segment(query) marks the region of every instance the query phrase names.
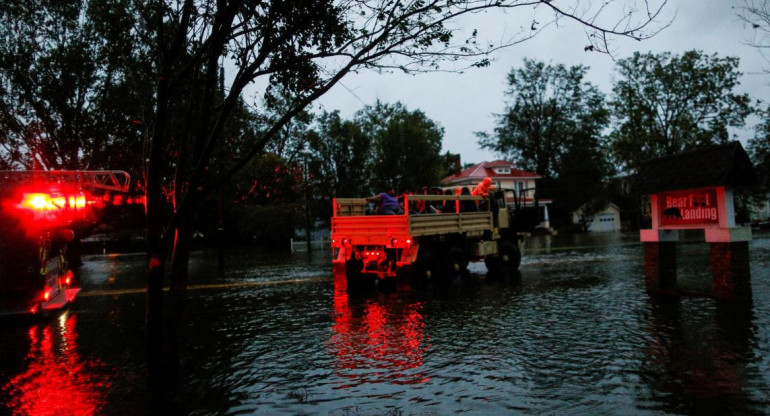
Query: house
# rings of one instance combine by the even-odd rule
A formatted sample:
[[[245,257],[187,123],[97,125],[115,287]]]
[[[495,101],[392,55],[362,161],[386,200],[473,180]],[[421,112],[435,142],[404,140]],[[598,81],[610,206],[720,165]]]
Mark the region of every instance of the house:
[[[603,209],[591,215],[584,215],[586,203],[572,213],[572,217],[573,224],[579,224],[584,226],[586,231],[591,232],[605,232],[620,231],[621,227],[620,208],[616,205],[612,203],[608,203]]]
[[[477,164],[445,178],[441,182],[444,187],[467,187],[471,190],[485,178],[489,177],[497,190],[506,190],[506,201],[509,206],[530,207],[539,206],[541,211],[540,216],[539,227],[549,229],[550,225],[548,213],[548,206],[552,201],[548,199],[540,199],[536,200],[536,182],[541,176],[535,173],[515,168],[513,163],[502,160],[496,160]]]

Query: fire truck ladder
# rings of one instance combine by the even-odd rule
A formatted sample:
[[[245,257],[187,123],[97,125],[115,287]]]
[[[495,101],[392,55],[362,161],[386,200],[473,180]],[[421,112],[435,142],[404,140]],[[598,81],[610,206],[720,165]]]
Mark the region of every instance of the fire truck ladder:
[[[126,193],[129,189],[130,175],[124,171],[112,170],[106,170],[102,171],[94,170],[75,170],[69,171],[65,170],[53,171],[29,170],[27,171],[0,171],[0,186],[11,183],[14,184],[29,183],[33,181],[42,181],[48,183],[57,183],[77,186],[83,189],[100,190]]]

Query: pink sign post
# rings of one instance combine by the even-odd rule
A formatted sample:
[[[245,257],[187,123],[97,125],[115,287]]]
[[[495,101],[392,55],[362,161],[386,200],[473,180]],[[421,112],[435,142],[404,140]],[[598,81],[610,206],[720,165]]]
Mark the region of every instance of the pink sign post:
[[[644,244],[646,289],[651,293],[676,293],[676,243],[679,239],[679,230],[703,229],[706,243],[711,244],[710,259],[712,272],[714,297],[726,300],[751,299],[749,263],[748,265],[748,243],[751,239],[751,228],[736,225],[733,195],[734,188],[756,184],[756,176],[750,161],[738,141],[726,145],[709,147],[649,161],[641,167],[638,182],[639,190],[649,195],[651,214],[651,229],[640,229],[640,239]]]

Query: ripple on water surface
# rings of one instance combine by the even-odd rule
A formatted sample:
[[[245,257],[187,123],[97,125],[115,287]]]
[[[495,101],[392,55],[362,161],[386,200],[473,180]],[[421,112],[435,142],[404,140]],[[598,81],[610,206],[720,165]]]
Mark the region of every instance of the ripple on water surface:
[[[641,246],[636,235],[530,239],[520,272],[503,279],[487,278],[483,264],[471,264],[469,276],[440,288],[412,292],[347,294],[330,270],[328,253],[305,257],[244,253],[228,258],[227,272],[220,276],[212,266],[210,253],[197,253],[191,283],[199,289],[189,291],[187,328],[181,364],[185,383],[178,411],[190,414],[309,414],[354,415],[397,414],[767,414],[770,404],[770,239],[759,237],[750,244],[754,302],[746,307],[731,307],[705,297],[652,298],[645,293]],[[141,349],[123,347],[132,339],[141,340],[142,295],[109,295],[84,297],[75,309],[78,355],[117,373],[137,374],[136,365],[142,362]],[[142,262],[128,257],[96,256],[87,261],[85,286],[95,290],[114,287],[141,287]],[[687,243],[680,246],[682,281],[695,287],[704,288],[704,248]],[[126,383],[114,381],[100,391],[108,410],[135,408],[135,395],[127,394]],[[3,356],[24,356],[27,350],[16,351],[0,346]],[[87,365],[81,368],[93,376],[100,373]],[[29,343],[29,334],[19,331],[21,341]],[[105,274],[116,277],[112,284]]]

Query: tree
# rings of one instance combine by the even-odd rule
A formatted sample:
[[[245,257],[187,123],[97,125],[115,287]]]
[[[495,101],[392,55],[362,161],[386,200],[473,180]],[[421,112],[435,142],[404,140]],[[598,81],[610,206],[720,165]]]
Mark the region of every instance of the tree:
[[[506,93],[510,100],[505,113],[498,116],[498,124],[493,135],[486,133],[477,133],[479,146],[489,149],[510,160],[514,160],[524,169],[531,170],[547,178],[556,178],[561,161],[568,149],[576,149],[569,143],[579,137],[597,137],[608,122],[608,116],[603,95],[597,88],[583,80],[588,68],[580,65],[568,68],[563,65],[552,65],[525,59],[523,67],[511,70],[508,76],[508,89]],[[590,145],[589,141],[583,140],[580,145]]]
[[[770,165],[770,105],[763,111],[759,112],[759,114],[762,118],[762,122],[755,127],[755,134],[753,138],[749,140],[748,145],[749,152],[755,164],[762,165]]]
[[[289,161],[299,161],[306,151],[306,146],[311,136],[317,133],[310,128],[314,120],[314,115],[307,108],[299,113],[283,126],[281,130],[275,134],[274,138],[265,146],[265,151],[283,158]],[[274,125],[281,116],[293,106],[291,94],[282,88],[275,88],[265,95],[263,102],[263,111],[257,118],[257,122],[261,129],[266,129]]]
[[[235,231],[243,238],[251,238],[267,247],[287,247],[298,223],[297,203],[302,199],[305,189],[304,167],[300,163],[290,162],[273,154],[266,154],[252,160],[234,179],[232,188],[227,192],[230,212],[229,218]]]
[[[443,129],[419,110],[410,111],[401,102],[392,105],[379,102],[372,106],[367,106],[357,112],[354,120],[342,120],[338,112],[324,113],[318,118],[318,135],[309,144],[314,191],[314,202],[319,203],[314,210],[324,217],[330,217],[330,198],[334,196],[347,197],[371,195],[391,185],[395,186],[399,191],[417,190],[424,185],[435,185],[446,172],[444,159],[440,154]]]
[[[733,91],[739,84],[741,73],[737,71],[739,60],[733,57],[719,58],[716,54],[709,56],[697,51],[689,51],[678,57],[670,53],[654,54],[635,53],[632,57],[618,61],[617,67],[621,78],[613,88],[612,110],[615,121],[615,128],[612,136],[614,151],[618,159],[626,169],[634,170],[646,159],[674,154],[690,148],[725,142],[729,140],[728,127],[740,127],[752,110],[748,94],[737,94]]]
[[[356,119],[367,137],[372,139],[371,179],[369,193],[380,192],[392,185],[398,192],[419,190],[421,186],[437,184],[443,171],[442,160],[440,154],[443,135],[443,129],[419,110],[409,111],[401,102],[391,105],[378,102],[373,106],[367,106],[358,112]]]
[[[614,171],[608,157],[609,149],[602,139],[583,132],[579,132],[570,139],[565,152],[560,161],[558,179],[552,182],[551,196],[554,200],[554,209],[553,216],[571,217],[571,213],[582,206],[581,213],[584,218],[590,218],[596,213],[604,209],[609,201],[606,182],[608,178]]]
[[[749,140],[747,149],[756,167],[759,178],[759,186],[751,196],[754,202],[758,205],[767,202],[767,196],[770,191],[770,107],[759,113],[762,118],[762,122],[755,127],[755,134],[753,138]]]
[[[0,9],[0,162],[4,168],[43,169],[124,169],[134,172],[140,172],[143,126],[140,119],[152,111],[152,77],[146,48],[140,45],[133,28],[140,24],[130,1],[115,1],[63,2],[10,0]]]
[[[310,159],[313,188],[312,187],[313,202],[317,202],[314,211],[322,218],[331,218],[331,197],[363,197],[369,194],[371,177],[370,170],[372,139],[365,135],[359,124],[354,121],[341,119],[338,111],[332,112],[323,112],[318,118],[317,134],[309,140]]]

